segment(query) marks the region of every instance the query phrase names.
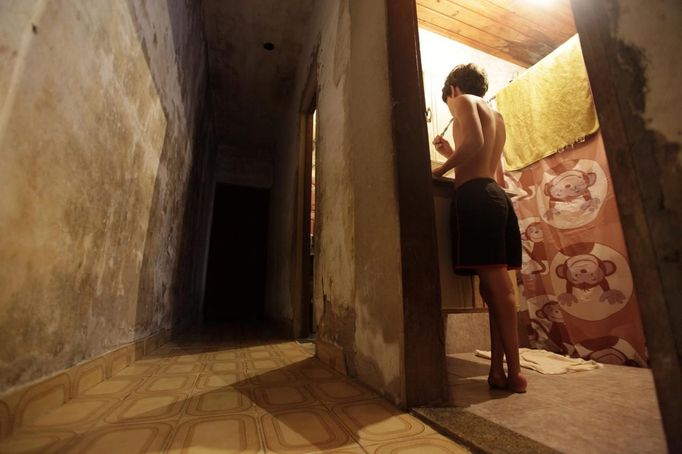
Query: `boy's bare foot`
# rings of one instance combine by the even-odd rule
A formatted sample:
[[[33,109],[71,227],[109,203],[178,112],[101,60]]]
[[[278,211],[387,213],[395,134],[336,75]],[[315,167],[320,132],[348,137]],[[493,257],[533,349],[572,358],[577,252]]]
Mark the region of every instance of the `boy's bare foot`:
[[[514,376],[510,375],[507,380],[507,386],[506,386],[508,390],[514,393],[525,393],[527,386],[527,381],[524,376],[520,372]]]
[[[491,389],[501,389],[499,390],[507,389],[507,379],[503,372],[500,376],[500,374],[496,374],[490,373],[488,377],[488,384]]]

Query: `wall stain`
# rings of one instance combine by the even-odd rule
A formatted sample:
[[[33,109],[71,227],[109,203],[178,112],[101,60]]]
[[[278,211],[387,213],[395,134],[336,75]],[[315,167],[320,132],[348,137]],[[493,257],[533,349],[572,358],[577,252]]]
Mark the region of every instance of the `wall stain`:
[[[77,7],[48,5],[49,21],[40,27],[45,40],[33,41],[26,57],[31,74],[18,85],[27,95],[12,111],[3,148],[7,156],[0,174],[4,179],[0,249],[0,393],[51,374],[182,321],[190,321],[197,317],[194,268],[200,257],[201,227],[206,207],[204,181],[210,181],[212,146],[210,118],[206,113],[205,56],[200,7],[157,2],[141,19],[133,5],[106,2]],[[165,54],[166,46],[158,45],[150,55],[145,43],[157,34],[152,29],[166,21],[171,21],[156,38],[159,43],[173,43],[176,52]],[[192,71],[176,71],[181,66]],[[37,34],[38,25],[30,24]]]

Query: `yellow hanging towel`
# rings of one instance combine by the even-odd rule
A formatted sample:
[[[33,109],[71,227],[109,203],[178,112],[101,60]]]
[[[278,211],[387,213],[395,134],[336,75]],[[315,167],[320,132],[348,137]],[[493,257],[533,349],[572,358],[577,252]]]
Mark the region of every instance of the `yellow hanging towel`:
[[[504,155],[505,170],[518,170],[581,141],[599,128],[598,122],[580,46],[577,34],[528,70],[516,80],[496,94],[497,107],[504,117],[506,126],[507,138]]]

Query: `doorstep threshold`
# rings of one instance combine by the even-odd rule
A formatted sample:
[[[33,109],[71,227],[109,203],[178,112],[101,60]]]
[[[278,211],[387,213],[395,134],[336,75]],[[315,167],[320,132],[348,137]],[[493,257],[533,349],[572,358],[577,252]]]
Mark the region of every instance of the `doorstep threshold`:
[[[411,414],[425,422],[442,434],[457,441],[478,453],[493,454],[521,453],[544,454],[556,454],[560,452],[554,449],[480,416],[461,408],[453,407],[417,407],[411,409]]]

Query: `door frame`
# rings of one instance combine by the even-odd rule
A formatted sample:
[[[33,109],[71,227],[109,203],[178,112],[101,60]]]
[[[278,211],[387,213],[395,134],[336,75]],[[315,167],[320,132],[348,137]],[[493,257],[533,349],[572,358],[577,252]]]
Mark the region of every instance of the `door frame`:
[[[300,274],[297,279],[299,288],[298,297],[294,296],[293,300],[294,308],[293,332],[295,338],[305,338],[311,334],[312,321],[312,299],[313,295],[312,280],[312,267],[310,263],[311,244],[310,237],[312,159],[313,147],[313,114],[316,108],[317,98],[317,60],[313,59],[311,63],[301,99],[299,110],[299,134],[298,187],[297,197],[299,209],[297,210],[299,226],[298,233],[300,244],[298,261],[300,266],[294,267],[300,270]]]
[[[658,142],[639,115],[628,108],[633,97],[642,96],[644,88],[628,66],[628,60],[619,59],[622,43],[612,36],[605,3],[588,0],[571,0],[595,103],[619,207],[632,270],[637,279],[634,283],[637,293],[646,296],[639,302],[659,404],[669,449],[682,447],[682,433],[676,429],[682,417],[682,377],[678,345],[682,345],[682,333],[674,328],[680,319],[679,290],[680,262],[670,263],[660,246],[667,243],[654,237],[664,235],[668,244],[680,244],[679,235],[672,222],[654,218],[656,203],[664,193],[661,183],[651,179],[652,174],[660,176],[658,169],[652,169],[655,154],[671,144]],[[405,298],[405,364],[408,404],[425,403],[426,388],[434,388],[434,382],[417,380],[419,374],[413,371],[421,354],[432,367],[431,351],[442,352],[444,358],[442,333],[425,337],[416,331],[443,325],[434,321],[433,300],[439,292],[437,280],[437,256],[432,252],[435,247],[435,236],[425,234],[420,237],[403,238],[403,227],[415,228],[410,219],[419,219],[425,210],[415,200],[425,203],[431,192],[430,170],[425,159],[417,156],[428,156],[422,90],[418,29],[415,0],[386,0],[387,20],[387,43],[389,54],[389,77],[393,106],[393,133],[397,160],[398,194],[401,228],[401,245],[415,252],[408,259],[427,268],[421,270],[416,266],[403,270],[403,279],[407,294],[412,284],[423,284],[430,297]],[[428,310],[428,316],[415,316],[415,311]],[[638,181],[649,181],[648,187],[642,187]],[[424,274],[425,270],[432,274],[433,280]],[[434,324],[421,324],[430,318]]]
[[[388,68],[391,99],[392,130],[396,167],[396,191],[399,215],[404,328],[404,362],[405,406],[410,407],[445,402],[447,397],[447,383],[445,377],[445,342],[441,298],[439,262],[436,232],[433,187],[429,155],[427,127],[424,119],[425,109],[415,0],[386,0]]]

